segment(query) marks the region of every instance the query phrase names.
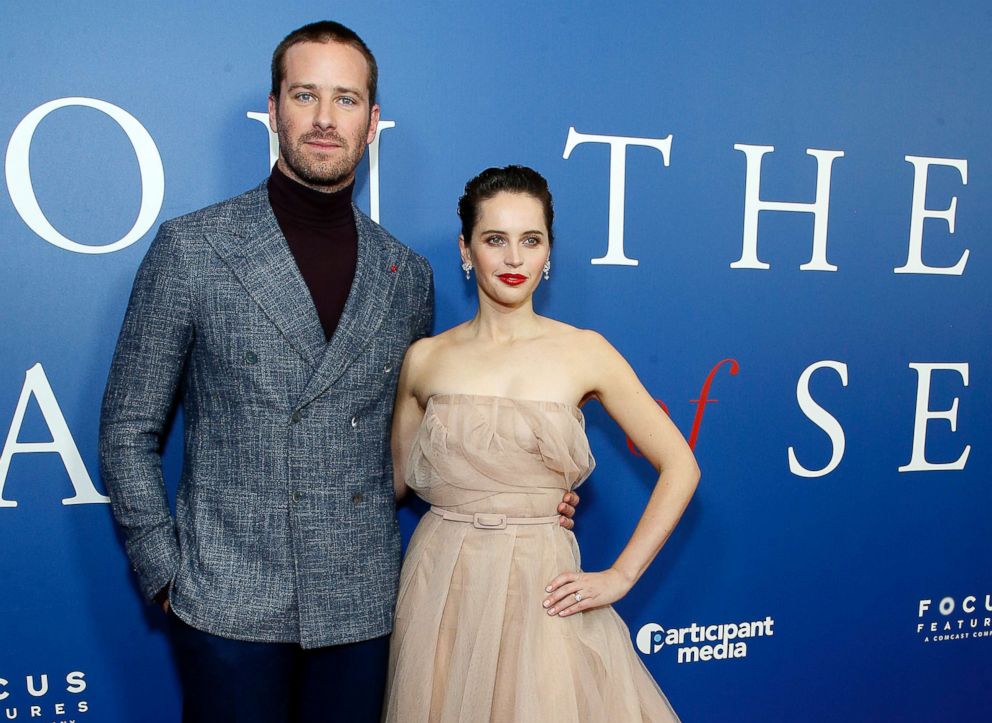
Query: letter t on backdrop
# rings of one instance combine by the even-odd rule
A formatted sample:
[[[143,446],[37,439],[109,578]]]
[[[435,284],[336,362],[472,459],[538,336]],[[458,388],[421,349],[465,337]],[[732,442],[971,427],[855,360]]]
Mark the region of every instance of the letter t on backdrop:
[[[664,165],[669,166],[672,135],[661,139],[589,134],[581,133],[570,126],[562,159],[568,160],[574,147],[586,143],[604,143],[610,146],[609,224],[608,231],[608,248],[605,256],[590,260],[593,265],[638,265],[638,260],[627,257],[624,252],[624,204],[625,192],[626,148],[630,145],[644,146],[656,149],[662,154]]]

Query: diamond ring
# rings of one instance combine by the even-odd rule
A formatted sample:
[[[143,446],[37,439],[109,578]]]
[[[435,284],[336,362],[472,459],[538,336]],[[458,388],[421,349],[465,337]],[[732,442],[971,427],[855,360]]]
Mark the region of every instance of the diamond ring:
[[[582,600],[582,596],[581,593],[577,592],[573,594],[576,601],[576,602],[580,602]]]

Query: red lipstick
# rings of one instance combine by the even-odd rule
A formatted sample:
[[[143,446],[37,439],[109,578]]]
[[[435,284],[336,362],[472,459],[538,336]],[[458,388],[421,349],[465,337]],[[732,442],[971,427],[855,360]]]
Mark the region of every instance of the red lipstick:
[[[506,273],[496,276],[504,283],[511,286],[516,286],[521,284],[527,280],[527,277],[519,274]]]

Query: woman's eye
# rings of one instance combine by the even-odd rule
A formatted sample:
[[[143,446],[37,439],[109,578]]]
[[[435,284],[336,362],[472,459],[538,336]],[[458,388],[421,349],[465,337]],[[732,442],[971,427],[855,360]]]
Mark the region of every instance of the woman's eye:
[[[490,245],[501,245],[504,241],[503,237],[495,236],[491,236],[486,239],[486,243]]]
[[[531,246],[536,246],[540,244],[540,239],[536,237],[529,237],[523,240],[523,244]]]

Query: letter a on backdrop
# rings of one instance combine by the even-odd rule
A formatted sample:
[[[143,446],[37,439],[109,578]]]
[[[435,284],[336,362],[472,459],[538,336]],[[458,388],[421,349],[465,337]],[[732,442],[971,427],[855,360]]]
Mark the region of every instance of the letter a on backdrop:
[[[39,362],[25,373],[25,380],[3,449],[0,453],[0,508],[18,506],[16,501],[4,499],[3,492],[13,455],[21,453],[57,453],[61,458],[74,489],[76,495],[62,500],[63,505],[110,503],[110,498],[97,492],[84,464],[43,368]],[[52,442],[17,442],[24,419],[28,401],[33,394],[52,435]]]

